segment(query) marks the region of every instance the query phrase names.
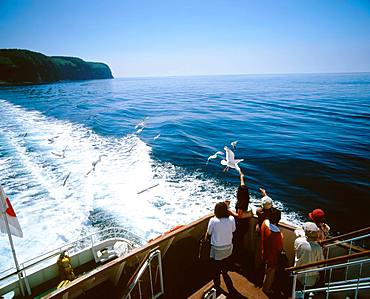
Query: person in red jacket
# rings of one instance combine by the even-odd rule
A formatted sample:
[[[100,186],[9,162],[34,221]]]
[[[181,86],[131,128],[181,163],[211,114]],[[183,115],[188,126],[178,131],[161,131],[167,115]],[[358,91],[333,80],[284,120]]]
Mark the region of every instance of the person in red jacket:
[[[262,288],[264,292],[268,295],[272,295],[272,287],[276,272],[278,264],[278,256],[283,249],[283,236],[278,226],[278,222],[281,214],[275,212],[271,212],[269,219],[264,220],[261,227],[261,241],[262,259],[265,265],[265,275]]]

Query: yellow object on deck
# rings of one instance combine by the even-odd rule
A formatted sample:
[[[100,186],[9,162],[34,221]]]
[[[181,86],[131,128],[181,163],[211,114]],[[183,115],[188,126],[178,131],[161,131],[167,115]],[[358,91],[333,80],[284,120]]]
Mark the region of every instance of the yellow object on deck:
[[[57,289],[59,289],[66,286],[66,285],[70,283],[70,280],[64,280],[62,281],[58,284]]]

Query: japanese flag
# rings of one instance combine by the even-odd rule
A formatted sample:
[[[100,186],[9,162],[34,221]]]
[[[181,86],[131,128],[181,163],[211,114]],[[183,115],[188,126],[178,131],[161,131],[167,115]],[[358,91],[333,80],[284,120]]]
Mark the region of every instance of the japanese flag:
[[[15,213],[11,204],[9,200],[6,196],[2,186],[0,186],[0,228],[1,232],[5,233],[9,233],[7,231],[5,220],[4,218],[5,216],[7,220],[9,225],[10,233],[15,236],[19,237],[23,237],[23,233]]]

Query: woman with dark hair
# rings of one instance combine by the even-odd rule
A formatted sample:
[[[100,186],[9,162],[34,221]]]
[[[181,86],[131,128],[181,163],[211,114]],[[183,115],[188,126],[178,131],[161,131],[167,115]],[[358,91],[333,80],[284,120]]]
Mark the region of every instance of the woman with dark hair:
[[[214,286],[218,292],[222,292],[220,284],[220,275],[221,273],[230,294],[235,294],[236,292],[231,279],[227,272],[230,268],[230,258],[233,248],[232,240],[235,229],[235,221],[233,217],[229,215],[228,207],[225,202],[220,202],[215,205],[214,214],[216,215],[209,220],[207,232],[210,237],[211,245],[210,258],[211,258],[214,270],[213,277]]]
[[[234,234],[234,246],[233,259],[236,264],[245,272],[247,268],[247,258],[245,242],[245,237],[248,231],[250,217],[252,217],[252,212],[249,206],[249,200],[250,200],[248,187],[245,185],[244,178],[244,174],[240,168],[240,185],[237,191],[237,200],[235,208],[237,212],[230,211],[231,215],[235,216],[236,222],[236,230]]]

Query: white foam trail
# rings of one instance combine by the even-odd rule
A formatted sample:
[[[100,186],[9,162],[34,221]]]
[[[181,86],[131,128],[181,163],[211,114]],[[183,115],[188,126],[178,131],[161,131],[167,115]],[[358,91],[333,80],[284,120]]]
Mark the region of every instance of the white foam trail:
[[[188,173],[183,169],[168,163],[161,163],[151,158],[151,148],[133,134],[118,138],[103,138],[83,126],[46,117],[38,112],[28,110],[0,100],[0,180],[11,199],[24,233],[24,239],[15,238],[15,246],[20,262],[63,244],[67,240],[71,241],[79,237],[82,233],[93,230],[90,219],[91,212],[97,209],[104,212],[101,217],[113,218],[116,223],[128,228],[141,237],[149,239],[178,224],[186,224],[212,211],[215,203],[221,200],[230,199],[235,204],[235,187],[224,187],[214,180],[203,178],[201,173]],[[5,269],[13,265],[6,237],[4,234],[0,238],[0,268]],[[86,174],[100,155],[105,155],[88,176]],[[51,152],[60,152],[68,145],[64,158],[57,157]],[[159,185],[138,195],[139,191],[158,184]],[[70,173],[68,181],[63,187],[64,178]]]

